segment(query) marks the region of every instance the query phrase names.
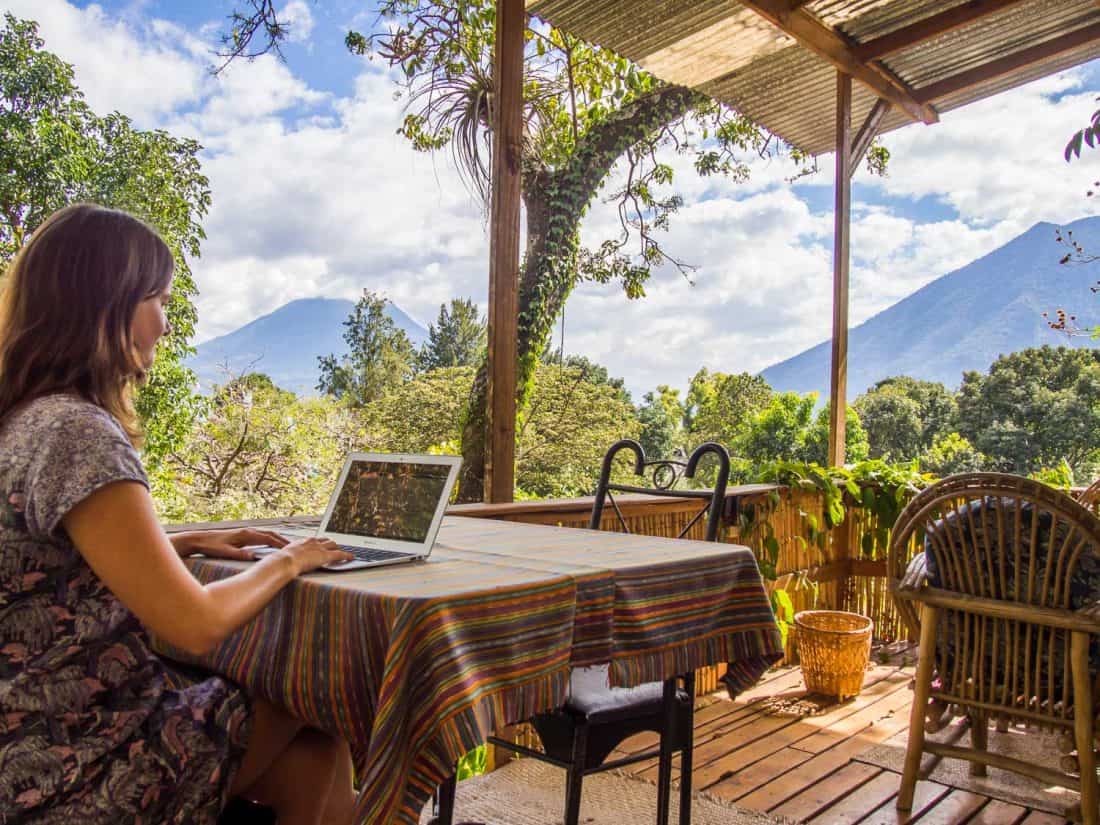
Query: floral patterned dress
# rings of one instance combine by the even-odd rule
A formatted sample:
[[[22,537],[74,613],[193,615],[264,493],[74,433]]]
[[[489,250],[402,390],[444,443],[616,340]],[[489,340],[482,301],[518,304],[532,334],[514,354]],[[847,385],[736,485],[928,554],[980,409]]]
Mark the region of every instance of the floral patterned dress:
[[[129,610],[117,600],[74,548],[61,523],[66,513],[96,490],[117,480],[148,484],[140,459],[114,418],[98,407],[69,395],[41,397],[10,416],[0,431],[0,825],[20,823],[143,824],[215,823],[242,757],[250,725],[249,702],[240,688],[218,676],[191,673],[160,658],[151,650],[148,634]]]

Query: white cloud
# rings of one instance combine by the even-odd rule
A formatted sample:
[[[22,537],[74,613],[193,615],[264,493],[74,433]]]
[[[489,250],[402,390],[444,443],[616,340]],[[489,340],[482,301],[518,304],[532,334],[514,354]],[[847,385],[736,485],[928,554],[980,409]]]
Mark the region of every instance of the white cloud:
[[[353,297],[364,287],[382,291],[416,318],[429,321],[449,298],[471,296],[484,307],[488,276],[488,243],[484,216],[456,175],[447,156],[418,156],[395,133],[401,114],[390,77],[365,64],[350,96],[340,97],[313,87],[289,66],[271,58],[235,64],[215,79],[208,72],[217,30],[183,31],[174,23],[131,14],[121,20],[93,4],[81,9],[58,0],[8,0],[7,9],[39,20],[48,47],[76,66],[78,81],[97,111],[121,110],[147,125],[195,137],[206,146],[203,161],[214,195],[202,257],[193,267],[201,292],[198,300],[200,340],[224,333],[295,298],[310,296]],[[581,285],[567,304],[565,351],[587,354],[626,379],[637,397],[661,382],[683,387],[700,366],[723,371],[758,370],[829,337],[832,277],[831,158],[822,158],[820,173],[801,181],[811,196],[801,200],[786,182],[796,169],[788,158],[752,161],[752,178],[745,184],[695,176],[689,158],[669,157],[687,204],[672,220],[667,249],[696,268],[690,283],[670,266],[655,272],[643,301],[628,301],[616,285]],[[1001,245],[1039,220],[1065,222],[1096,210],[1083,191],[1100,173],[1100,151],[1067,165],[1061,155],[1065,141],[1095,108],[1095,90],[1082,84],[1083,73],[1070,71],[944,116],[934,127],[908,127],[884,138],[893,155],[885,180],[860,171],[855,179],[872,198],[853,204],[851,322],[858,323],[933,279]],[[583,225],[582,237],[589,245],[616,234],[618,223],[612,206],[596,205]],[[281,11],[297,39],[319,35],[309,2],[290,0]]]
[[[280,22],[284,22],[288,28],[288,42],[305,42],[309,40],[314,27],[314,21],[312,13],[308,5],[302,0],[291,0],[279,13]]]
[[[194,53],[196,42],[178,27],[166,21],[155,21],[139,29],[113,16],[98,5],[93,4],[81,9],[59,0],[6,0],[2,7],[18,17],[35,20],[48,49],[74,65],[76,80],[91,107],[101,113],[118,110],[132,117],[138,125],[149,126],[179,107],[188,105],[199,97],[207,80],[204,64]]]

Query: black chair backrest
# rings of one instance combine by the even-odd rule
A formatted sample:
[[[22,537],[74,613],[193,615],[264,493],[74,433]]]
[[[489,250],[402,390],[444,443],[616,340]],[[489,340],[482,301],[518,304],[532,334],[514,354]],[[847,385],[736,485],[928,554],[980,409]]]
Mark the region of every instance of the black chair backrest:
[[[686,462],[668,459],[647,461],[641,444],[633,439],[624,439],[615,443],[605,455],[589,525],[589,529],[599,529],[606,501],[610,501],[624,532],[630,533],[628,525],[613,496],[613,492],[636,493],[681,498],[692,498],[704,500],[704,506],[679,533],[678,538],[685,536],[703,515],[707,514],[705,541],[715,541],[718,535],[729,475],[730,463],[728,451],[721,445],[714,442],[706,442],[696,448]],[[672,489],[679,477],[693,478],[701,458],[708,454],[715,454],[718,462],[718,475],[713,489]],[[614,460],[617,454],[627,449],[634,454],[634,474],[644,478],[648,471],[652,474],[653,486],[647,487],[612,483],[610,479]]]

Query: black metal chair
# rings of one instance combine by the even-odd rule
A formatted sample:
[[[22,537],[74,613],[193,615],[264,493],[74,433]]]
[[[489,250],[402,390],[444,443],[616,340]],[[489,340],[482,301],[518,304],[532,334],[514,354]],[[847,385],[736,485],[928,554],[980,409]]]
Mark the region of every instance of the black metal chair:
[[[564,768],[567,772],[564,825],[578,825],[583,777],[658,757],[657,825],[668,825],[673,757],[678,750],[681,757],[679,825],[690,825],[694,689],[694,673],[632,688],[610,688],[607,681],[607,667],[573,670],[569,697],[562,708],[529,719],[539,736],[545,753],[494,737],[488,740],[499,747]],[[611,503],[623,532],[631,532],[613,493],[634,493],[703,500],[703,506],[678,535],[683,538],[705,514],[707,542],[718,539],[729,472],[729,456],[725,448],[711,441],[699,446],[685,463],[673,460],[646,461],[642,445],[632,440],[621,440],[611,447],[604,459],[589,528],[600,528],[606,501]],[[719,466],[715,487],[706,490],[672,489],[680,477],[693,478],[700,461],[707,453],[716,455]],[[647,470],[653,474],[652,488],[611,482],[612,465],[617,454],[626,449],[634,454],[634,475],[645,477]],[[660,734],[659,747],[610,761],[604,761],[626,739],[645,730]],[[437,825],[453,825],[455,780],[452,776],[439,787]]]

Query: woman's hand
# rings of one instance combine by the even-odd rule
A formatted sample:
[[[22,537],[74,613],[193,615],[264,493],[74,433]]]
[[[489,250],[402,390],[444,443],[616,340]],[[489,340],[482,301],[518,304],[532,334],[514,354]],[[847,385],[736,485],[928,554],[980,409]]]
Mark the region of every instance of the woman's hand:
[[[197,531],[178,533],[169,537],[181,558],[200,553],[207,557],[251,561],[257,558],[256,554],[243,548],[251,546],[266,546],[276,548],[282,548],[288,545],[289,540],[273,531],[242,528],[237,529]]]
[[[340,549],[336,543],[329,539],[313,537],[296,540],[287,544],[275,555],[282,555],[291,559],[295,575],[311,571],[327,564],[346,562],[351,560],[355,557],[349,552]]]

